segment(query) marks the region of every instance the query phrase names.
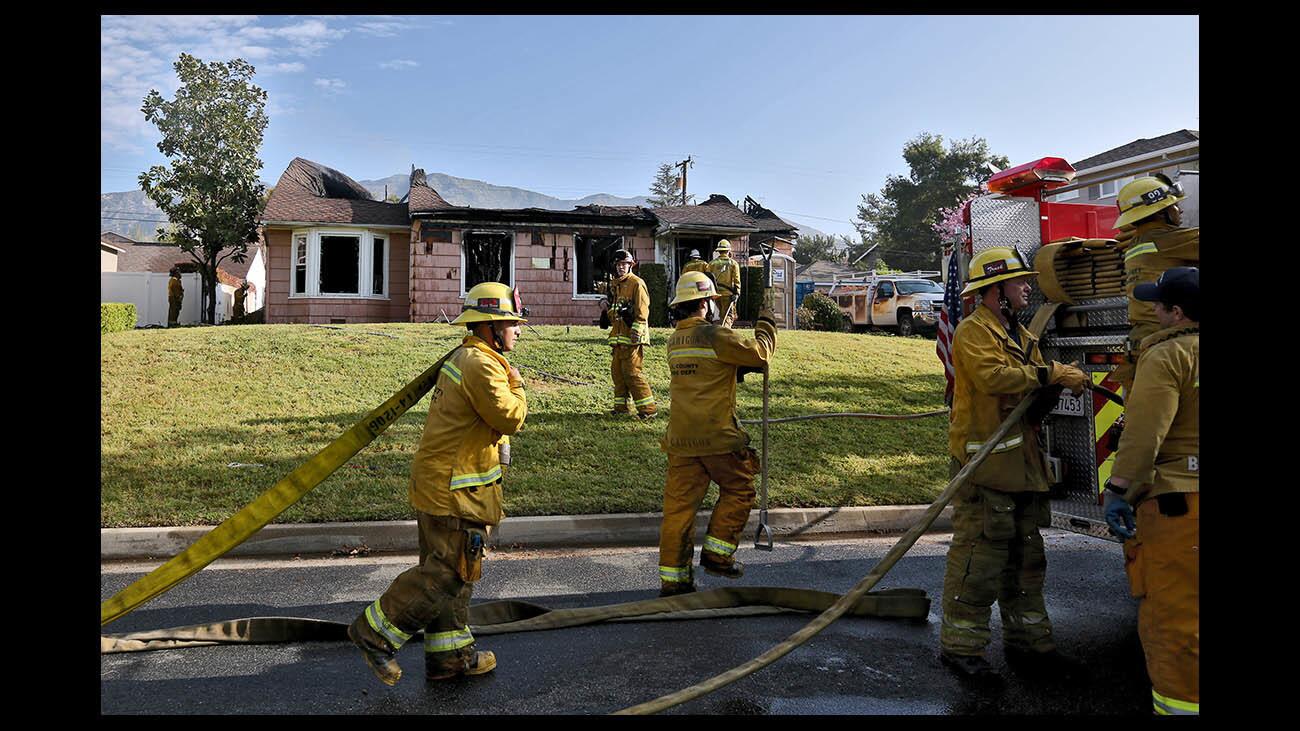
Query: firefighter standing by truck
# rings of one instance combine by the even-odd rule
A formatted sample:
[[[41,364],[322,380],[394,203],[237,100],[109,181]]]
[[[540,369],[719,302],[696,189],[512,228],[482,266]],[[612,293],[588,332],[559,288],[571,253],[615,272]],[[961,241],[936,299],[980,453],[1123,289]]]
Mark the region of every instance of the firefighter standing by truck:
[[[600,327],[610,329],[607,342],[611,347],[611,372],[614,394],[613,415],[630,413],[626,400],[630,394],[638,417],[643,420],[654,418],[657,413],[657,406],[652,392],[642,373],[644,347],[649,341],[649,294],[644,281],[631,272],[635,262],[631,251],[621,249],[614,251],[613,260],[615,277],[608,284],[607,298],[601,301]]]
[[[765,297],[751,340],[717,323],[719,296],[712,281],[703,272],[688,272],[679,277],[672,302],[678,325],[666,344],[672,406],[668,428],[661,445],[668,458],[659,551],[660,597],[695,592],[693,566],[695,517],[711,481],[719,484],[719,499],[711,515],[699,563],[706,572],[733,579],[743,575],[743,564],[733,556],[755,498],[754,479],[761,468],[757,453],[749,447],[750,436],[740,428],[735,411],[738,368],[765,368],[776,346],[775,320],[770,303]]]
[[[1028,417],[1005,435],[954,499],[953,536],[945,570],[940,660],[963,678],[992,678],[993,670],[982,654],[991,637],[989,622],[993,602],[999,603],[1007,661],[1032,667],[1073,671],[1076,663],[1057,652],[1042,592],[1047,561],[1039,528],[1050,525],[1049,484],[1034,422]],[[1043,360],[1036,338],[1017,320],[1016,313],[1027,307],[1033,272],[1016,249],[996,246],[973,256],[963,296],[979,292],[979,307],[956,327],[953,346],[954,390],[949,436],[950,470],[955,475],[1023,398],[1038,387],[1058,384],[1079,394],[1089,380],[1078,367]]]
[[[1125,562],[1132,595],[1140,600],[1138,627],[1152,688],[1154,712],[1163,715],[1199,715],[1199,270],[1190,266],[1167,269],[1155,283],[1138,284],[1133,293],[1138,300],[1151,303],[1162,328],[1144,339],[1133,386],[1127,400],[1129,414],[1105,493],[1105,517],[1111,533],[1124,539]]]
[[[723,326],[730,328],[735,318],[735,309],[733,305],[738,303],[741,291],[740,266],[731,256],[731,244],[727,239],[721,239],[715,247],[715,259],[709,263],[709,271],[716,285],[722,292],[718,305],[720,312]]]
[[[524,321],[517,292],[505,284],[488,282],[473,286],[465,297],[464,311],[452,324],[465,323],[470,332],[438,373],[421,439],[413,462],[408,499],[417,512],[421,564],[405,571],[348,627],[348,636],[360,649],[375,675],[387,685],[394,685],[403,674],[394,657],[397,650],[417,633],[423,632],[427,680],[442,680],[488,673],[497,665],[493,652],[477,650],[467,621],[472,584],[479,579],[487,529],[502,521],[502,479],[509,460],[509,437],[521,428],[528,413],[522,378],[503,355],[513,349]]]
[[[1129,299],[1128,318],[1131,327],[1128,338],[1128,362],[1120,364],[1111,375],[1124,389],[1126,394],[1132,389],[1135,364],[1144,338],[1162,328],[1152,305],[1133,296],[1135,288],[1141,284],[1154,282],[1166,269],[1179,266],[1197,266],[1199,262],[1199,227],[1181,228],[1182,212],[1177,203],[1183,199],[1182,187],[1161,173],[1136,179],[1122,187],[1116,199],[1120,214],[1114,225],[1122,232],[1118,239],[1124,259],[1126,293]]]

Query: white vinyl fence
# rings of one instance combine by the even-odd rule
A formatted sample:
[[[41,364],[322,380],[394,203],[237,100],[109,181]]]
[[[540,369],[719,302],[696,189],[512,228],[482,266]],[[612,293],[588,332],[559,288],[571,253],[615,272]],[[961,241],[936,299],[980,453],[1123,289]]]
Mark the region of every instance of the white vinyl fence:
[[[137,310],[137,327],[152,325],[167,326],[168,304],[167,288],[169,277],[167,273],[139,272],[101,272],[101,302],[134,303]],[[202,288],[199,273],[185,273],[180,276],[184,292],[178,324],[198,323],[201,319],[201,300]],[[218,324],[230,318],[233,311],[233,287],[218,283],[215,319]]]

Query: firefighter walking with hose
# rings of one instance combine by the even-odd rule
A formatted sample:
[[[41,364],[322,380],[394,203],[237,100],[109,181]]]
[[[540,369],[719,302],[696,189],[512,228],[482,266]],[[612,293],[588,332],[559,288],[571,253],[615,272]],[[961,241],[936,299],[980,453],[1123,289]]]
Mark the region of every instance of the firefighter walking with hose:
[[[953,536],[946,562],[940,660],[962,678],[990,680],[996,676],[983,654],[991,638],[989,623],[993,602],[999,603],[1007,661],[1039,668],[1076,670],[1076,663],[1057,652],[1042,593],[1047,561],[1039,528],[1051,525],[1047,473],[1033,417],[1027,417],[1005,435],[953,499]],[[1044,361],[1036,338],[1017,320],[1017,313],[1027,307],[1033,271],[1014,247],[994,247],[973,256],[962,296],[978,292],[979,304],[974,312],[956,327],[953,346],[954,392],[949,433],[950,475],[955,476],[1026,394],[1041,386],[1060,385],[1078,395],[1090,379],[1076,366]],[[1047,390],[1053,402],[1060,390]]]
[[[479,579],[487,529],[502,521],[502,480],[509,457],[509,437],[523,426],[527,411],[523,380],[504,355],[513,349],[524,321],[517,291],[502,283],[487,282],[473,286],[465,297],[464,311],[452,324],[464,323],[469,331],[458,350],[445,361],[433,389],[423,433],[413,461],[408,497],[416,512],[421,564],[400,574],[381,597],[366,608],[348,628],[348,637],[360,648],[369,667],[384,684],[394,685],[402,675],[394,653],[417,634],[423,632],[427,680],[442,680],[488,673],[497,665],[493,652],[477,651],[468,623],[469,601],[474,582]]]
[[[709,277],[701,272],[688,272],[679,277],[671,303],[677,323],[667,345],[667,359],[671,375],[670,394],[672,406],[668,428],[661,444],[668,457],[659,553],[660,597],[695,592],[693,568],[695,516],[712,480],[719,485],[719,499],[711,515],[700,557],[700,566],[708,573],[734,579],[743,575],[744,566],[734,555],[756,496],[754,480],[760,469],[758,454],[749,446],[750,436],[740,428],[735,411],[737,371],[744,367],[764,369],[776,347],[776,326],[771,304],[766,298],[757,316],[753,338],[747,338],[718,323],[718,293]]]
[[[1139,300],[1152,303],[1162,328],[1144,339],[1132,391],[1128,396],[1129,414],[1105,491],[1105,516],[1111,533],[1124,539],[1125,565],[1132,595],[1139,600],[1138,627],[1152,688],[1154,712],[1161,715],[1199,715],[1199,269],[1178,266],[1165,271],[1155,283],[1138,284],[1134,294]]]

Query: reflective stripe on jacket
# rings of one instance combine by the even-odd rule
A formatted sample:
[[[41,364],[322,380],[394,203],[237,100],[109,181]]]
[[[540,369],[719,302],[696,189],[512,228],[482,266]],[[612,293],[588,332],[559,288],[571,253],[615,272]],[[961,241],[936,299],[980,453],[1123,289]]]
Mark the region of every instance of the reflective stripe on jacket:
[[[690,317],[678,322],[667,344],[667,358],[671,376],[670,387],[671,413],[668,428],[660,446],[669,455],[700,456],[731,453],[749,445],[750,436],[741,429],[735,413],[736,371],[738,366],[760,367],[767,363],[776,345],[776,328],[768,319],[760,319],[756,324],[753,338],[747,338],[727,327],[706,323],[701,317]]]
[[[1023,397],[1039,385],[1039,367],[1045,365],[1036,339],[1023,326],[1017,325],[1021,346],[1010,337],[994,312],[981,302],[973,313],[959,324],[955,332],[953,345],[954,391],[949,433],[949,453],[963,465],[977,452]],[[1048,487],[1045,468],[1039,451],[1037,435],[1030,423],[1023,420],[1007,433],[971,477],[972,483],[1004,492],[1045,491]]]
[[[489,525],[497,525],[504,516],[501,506],[502,471],[497,448],[522,427],[527,413],[527,405],[522,383],[510,381],[508,360],[471,334],[464,339],[463,344],[444,364],[430,397],[428,417],[413,462],[409,493],[412,506],[426,514],[454,516]]]
[[[643,280],[630,272],[624,276],[613,280],[615,306],[621,302],[629,302],[632,308],[633,322],[630,327],[611,309],[609,313],[610,327],[607,342],[610,346],[619,345],[640,345],[649,342],[648,316],[649,312],[649,297],[647,288]]]
[[[1166,269],[1179,266],[1199,266],[1199,227],[1187,228],[1170,226],[1162,221],[1148,221],[1138,225],[1123,251],[1125,276],[1125,290],[1128,301],[1128,317],[1131,328],[1130,338],[1136,343],[1160,328],[1152,303],[1138,300],[1133,297],[1134,288],[1140,283],[1155,282]]]
[[[1126,393],[1125,425],[1112,471],[1112,475],[1129,479],[1133,485],[1123,497],[1135,505],[1146,499],[1170,492],[1199,492],[1199,325],[1194,324],[1161,330],[1144,340],[1131,395]]]

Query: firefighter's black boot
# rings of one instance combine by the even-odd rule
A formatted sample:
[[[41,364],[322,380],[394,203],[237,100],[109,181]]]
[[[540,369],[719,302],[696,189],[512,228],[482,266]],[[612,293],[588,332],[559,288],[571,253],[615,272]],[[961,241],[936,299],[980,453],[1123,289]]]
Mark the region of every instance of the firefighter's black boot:
[[[402,671],[395,659],[395,655],[385,647],[377,647],[366,640],[366,632],[358,630],[358,623],[366,624],[365,616],[361,615],[348,627],[347,634],[352,643],[360,649],[366,662],[379,680],[389,686],[394,686],[401,677]]]
[[[1007,646],[1004,651],[1008,664],[1018,671],[1038,678],[1064,680],[1085,678],[1088,674],[1086,665],[1082,661],[1055,650],[1040,652],[1012,646]]]
[[[966,680],[981,681],[991,681],[999,677],[987,660],[982,655],[959,655],[941,651],[940,656],[941,662],[959,677]]]
[[[696,592],[696,588],[693,582],[662,582],[659,597],[663,598]]]
[[[730,579],[737,579],[744,575],[744,567],[742,562],[734,558],[724,559],[709,551],[701,551],[700,566],[708,573]]]
[[[475,651],[471,646],[448,652],[426,652],[426,680],[431,681],[448,680],[463,676],[472,676],[485,674],[492,671],[498,665],[493,651]]]

